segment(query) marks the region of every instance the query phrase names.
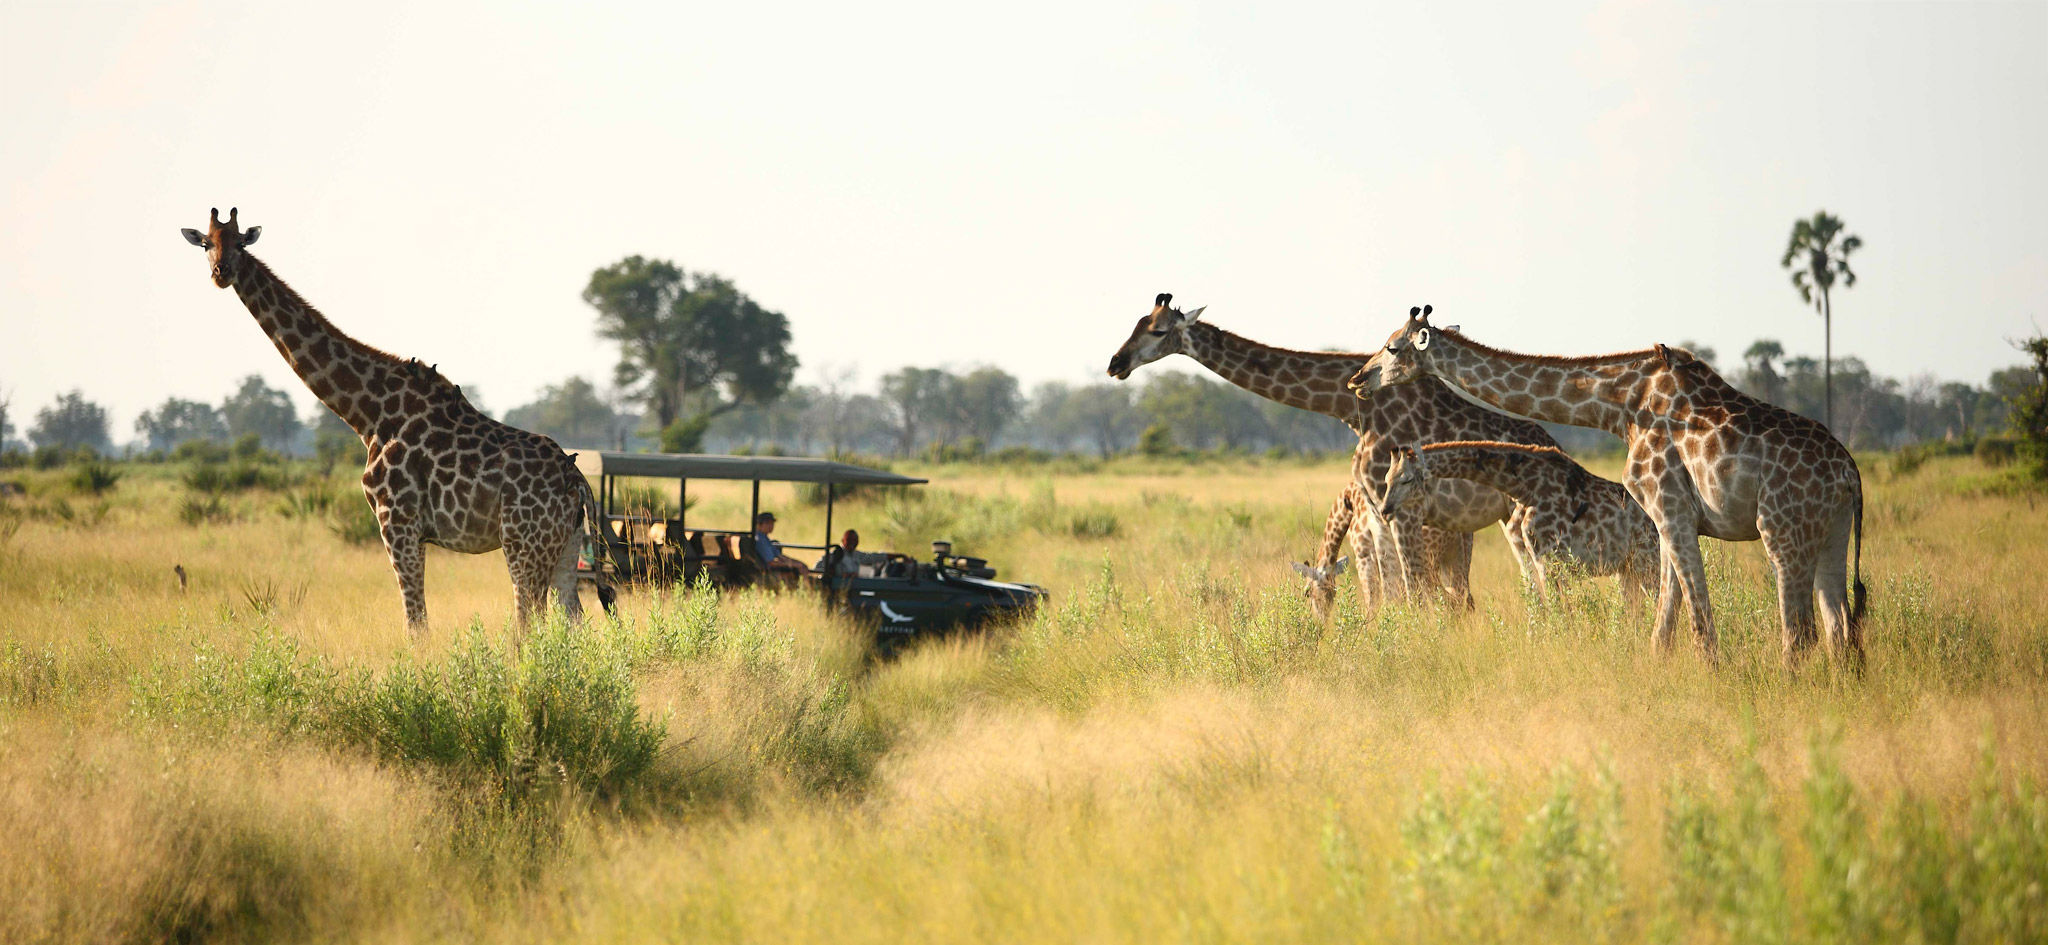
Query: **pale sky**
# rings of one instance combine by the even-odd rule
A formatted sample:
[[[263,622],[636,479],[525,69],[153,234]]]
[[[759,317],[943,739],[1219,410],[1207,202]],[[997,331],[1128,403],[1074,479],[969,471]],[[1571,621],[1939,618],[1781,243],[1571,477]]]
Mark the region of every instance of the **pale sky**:
[[[18,436],[57,392],[77,387],[111,408],[115,441],[131,439],[134,415],[172,395],[217,402],[250,371],[313,403],[230,292],[211,287],[201,253],[177,236],[215,205],[265,229],[256,253],[350,334],[439,366],[500,413],[574,373],[607,383],[615,357],[578,295],[592,270],[635,252],[721,273],[791,321],[803,381],[825,366],[856,366],[862,385],[901,365],[996,364],[1025,380],[1093,381],[1157,292],[1170,291],[1223,327],[1291,348],[1376,346],[1411,304],[1429,303],[1475,338],[1509,349],[1576,355],[1692,339],[1719,349],[1725,366],[1759,335],[1818,356],[1823,329],[1776,264],[1793,219],[1826,207],[1864,237],[1855,289],[1837,295],[1835,346],[1885,374],[1973,381],[2021,359],[2007,341],[2048,326],[2048,4],[1072,4],[305,4],[201,2],[154,5],[9,0],[0,10],[0,394],[12,394]]]

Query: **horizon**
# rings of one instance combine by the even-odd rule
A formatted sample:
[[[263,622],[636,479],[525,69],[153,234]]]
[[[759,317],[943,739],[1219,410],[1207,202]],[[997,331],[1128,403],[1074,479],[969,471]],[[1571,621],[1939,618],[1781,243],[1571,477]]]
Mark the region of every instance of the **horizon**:
[[[1793,221],[1825,207],[1865,239],[1855,288],[1836,292],[1835,352],[1901,381],[1923,374],[1975,384],[2023,359],[2008,341],[2039,331],[2048,278],[2044,233],[2048,7],[2032,4],[1707,8],[1657,2],[1448,8],[1426,5],[1261,10],[1073,7],[1018,20],[983,11],[675,10],[652,5],[526,13],[395,8],[375,17],[188,2],[152,8],[37,6],[0,12],[8,128],[7,345],[0,380],[21,436],[38,410],[72,388],[108,408],[115,440],[131,440],[135,415],[173,396],[217,404],[243,375],[259,374],[307,415],[315,401],[177,232],[217,205],[265,228],[258,254],[349,335],[433,363],[500,415],[575,374],[607,387],[616,355],[578,295],[592,270],[636,253],[723,275],[790,320],[799,384],[851,364],[864,391],[897,367],[994,365],[1022,382],[1090,383],[1158,291],[1257,341],[1293,348],[1371,349],[1413,304],[1429,302],[1491,345],[1577,355],[1691,341],[1716,349],[1725,370],[1759,337],[1818,358],[1822,324],[1776,263]]]

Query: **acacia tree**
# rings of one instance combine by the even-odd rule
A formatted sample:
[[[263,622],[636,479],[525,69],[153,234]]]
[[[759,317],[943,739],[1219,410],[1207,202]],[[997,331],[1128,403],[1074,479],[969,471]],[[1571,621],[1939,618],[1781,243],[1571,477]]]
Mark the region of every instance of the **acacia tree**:
[[[148,449],[169,450],[185,442],[195,440],[222,442],[228,439],[229,430],[219,411],[207,403],[171,397],[154,409],[144,411],[134,423],[135,431],[145,439]]]
[[[1832,428],[1831,291],[1839,277],[1844,288],[1853,287],[1857,279],[1849,264],[1849,256],[1863,244],[1860,236],[1844,235],[1845,226],[1842,221],[1823,210],[1816,212],[1812,218],[1796,221],[1781,261],[1781,268],[1792,269],[1791,280],[1804,301],[1815,306],[1824,320],[1823,421]]]
[[[38,411],[35,424],[27,435],[36,446],[69,449],[84,447],[105,453],[111,450],[107,412],[102,406],[84,399],[79,389],[58,396],[51,406]]]
[[[287,393],[282,390],[268,387],[259,375],[252,374],[244,378],[237,390],[223,401],[220,414],[230,436],[237,439],[254,433],[264,445],[281,452],[290,450],[301,428],[295,409]]]
[[[709,273],[691,273],[669,261],[648,259],[636,255],[594,272],[581,298],[598,311],[598,334],[621,344],[621,359],[615,370],[615,381],[631,400],[647,405],[664,432],[682,421],[699,435],[710,419],[745,403],[767,404],[786,391],[798,362],[790,350],[789,322],[783,314],[764,309],[725,278]]]

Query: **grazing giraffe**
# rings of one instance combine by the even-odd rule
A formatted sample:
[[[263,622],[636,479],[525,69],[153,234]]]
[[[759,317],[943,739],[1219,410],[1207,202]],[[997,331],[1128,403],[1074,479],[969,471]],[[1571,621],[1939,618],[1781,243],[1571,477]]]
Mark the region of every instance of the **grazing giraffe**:
[[[1306,580],[1303,591],[1317,620],[1328,620],[1335,594],[1336,580],[1355,557],[1371,562],[1367,525],[1359,519],[1366,514],[1366,505],[1372,501],[1354,480],[1348,480],[1326,521],[1323,537],[1314,562],[1294,562],[1291,567]],[[1423,545],[1420,551],[1427,571],[1436,576],[1448,599],[1470,608],[1476,606],[1469,584],[1469,568],[1473,544],[1471,532],[1427,527],[1421,530]],[[1347,536],[1352,541],[1353,555],[1339,557]],[[1369,608],[1375,604],[1368,598],[1362,602]],[[1468,507],[1483,508],[1482,504],[1473,502]]]
[[[1459,439],[1486,439],[1554,446],[1554,440],[1538,425],[1477,406],[1454,394],[1443,384],[1426,383],[1394,397],[1363,399],[1353,396],[1344,384],[1366,355],[1358,353],[1296,351],[1259,344],[1199,320],[1204,308],[1185,313],[1171,306],[1171,294],[1159,294],[1152,311],[1139,320],[1133,332],[1108,363],[1109,375],[1125,381],[1137,368],[1177,353],[1186,355],[1237,386],[1276,402],[1330,416],[1342,421],[1361,437],[1353,458],[1352,480],[1370,491],[1378,489],[1394,449],[1404,443]],[[1425,522],[1422,510],[1403,510],[1391,521],[1380,515],[1376,502],[1365,503],[1360,518],[1367,526],[1373,554],[1366,555],[1363,543],[1355,543],[1354,567],[1368,607],[1391,590],[1426,587],[1426,564],[1419,553],[1422,542],[1411,538],[1427,524],[1469,533],[1496,519],[1458,507],[1490,490],[1439,484],[1447,494],[1430,511],[1457,512],[1457,522]],[[1525,578],[1529,576],[1518,519],[1502,523],[1504,536]],[[1401,553],[1404,538],[1418,553]],[[1497,492],[1486,507],[1500,507]],[[1466,586],[1464,575],[1455,583]]]
[[[1655,526],[1621,484],[1594,475],[1557,448],[1502,443],[1453,441],[1400,450],[1388,472],[1382,506],[1396,509],[1435,478],[1459,478],[1485,484],[1508,495],[1528,509],[1524,523],[1532,558],[1540,574],[1539,594],[1550,589],[1560,576],[1558,565],[1590,575],[1619,577],[1623,605],[1633,611],[1656,585],[1659,573],[1659,545]]]
[[[604,528],[587,483],[570,457],[549,438],[503,425],[480,412],[435,368],[380,351],[343,333],[245,249],[260,236],[261,227],[239,229],[236,208],[224,224],[214,209],[207,230],[182,229],[185,240],[206,250],[214,285],[233,289],[283,357],[316,397],[361,436],[369,454],[362,480],[400,586],[408,628],[415,640],[423,639],[427,628],[424,588],[424,543],[473,554],[504,548],[514,587],[519,626],[525,627],[554,590],[571,621],[580,619],[576,566],[585,526]],[[610,609],[612,589],[599,582],[599,600]]]
[[[1695,633],[1708,658],[1717,660],[1718,644],[1698,540],[1701,535],[1729,541],[1762,540],[1776,572],[1785,661],[1792,665],[1814,641],[1814,598],[1818,597],[1828,648],[1860,667],[1866,591],[1859,577],[1863,495],[1860,473],[1848,450],[1819,423],[1741,393],[1689,352],[1660,345],[1644,350],[1589,357],[1534,356],[1488,348],[1450,328],[1433,328],[1421,307],[1359,369],[1349,384],[1364,398],[1396,385],[1443,379],[1479,399],[1516,415],[1607,430],[1623,438],[1628,454],[1624,484],[1659,529],[1661,572],[1656,643],[1669,650],[1681,594],[1688,604]],[[1853,582],[1847,572],[1852,533],[1856,571]]]

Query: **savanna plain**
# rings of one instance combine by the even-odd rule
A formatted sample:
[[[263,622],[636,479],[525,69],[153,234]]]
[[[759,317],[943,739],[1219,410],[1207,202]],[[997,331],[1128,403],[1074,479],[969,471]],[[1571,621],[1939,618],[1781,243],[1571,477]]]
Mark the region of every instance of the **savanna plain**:
[[[1641,941],[2023,942],[2048,940],[2048,497],[1971,457],[1867,457],[1863,576],[1871,588],[1867,668],[1860,676],[1819,655],[1789,673],[1780,660],[1774,591],[1759,546],[1706,543],[1724,660],[1652,648],[1647,615],[1623,613],[1612,580],[1585,581],[1547,605],[1524,595],[1497,531],[1477,536],[1474,610],[1398,606],[1363,615],[1347,576],[1330,623],[1313,620],[1287,563],[1311,555],[1345,462],[1248,458],[899,467],[934,484],[841,501],[834,525],[861,528],[867,546],[917,552],[939,536],[1054,594],[1035,618],[876,659],[865,636],[798,594],[633,591],[613,619],[536,626],[514,650],[503,556],[429,556],[430,638],[410,644],[381,545],[360,542],[362,501],[345,472],[276,471],[229,481],[172,465],[10,472],[27,490],[0,509],[0,941],[50,941]],[[785,540],[815,541],[824,510],[770,485]],[[692,487],[699,521],[741,522],[745,495]]]

